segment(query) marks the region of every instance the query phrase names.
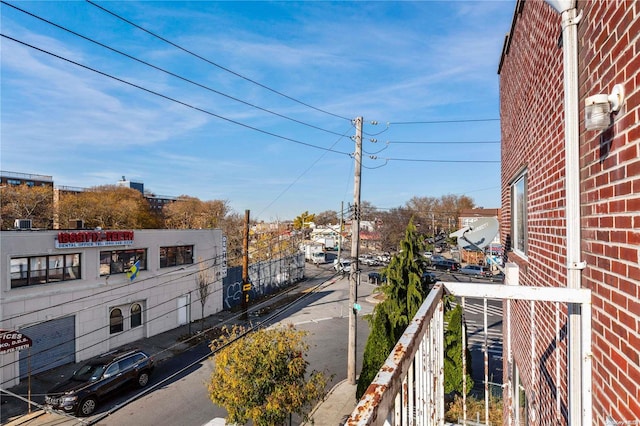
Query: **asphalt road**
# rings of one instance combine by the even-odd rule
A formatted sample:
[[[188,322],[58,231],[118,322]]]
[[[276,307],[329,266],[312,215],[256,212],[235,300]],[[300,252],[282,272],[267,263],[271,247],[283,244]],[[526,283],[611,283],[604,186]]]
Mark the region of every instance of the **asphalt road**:
[[[112,426],[126,424],[162,426],[172,426],[178,424],[186,426],[195,426],[219,424],[226,414],[224,409],[216,406],[209,400],[206,386],[212,371],[212,360],[206,359],[184,373],[146,395],[99,421],[99,425]],[[307,343],[311,346],[307,356],[310,370],[324,371],[332,380],[327,389],[347,377],[348,319],[349,290],[346,276],[310,297],[299,306],[294,307],[280,322],[294,324],[298,330],[308,330]],[[357,344],[357,372],[363,362],[361,358],[368,333],[368,324],[361,316],[358,321]],[[196,359],[206,353],[207,349],[205,345],[191,350],[187,356],[174,359],[163,368],[176,371],[183,365],[187,364],[190,358]],[[369,295],[373,287],[366,283],[362,283],[358,290],[362,310],[361,315],[372,311],[373,306],[365,301],[365,297]],[[300,419],[292,417],[292,425],[300,424]],[[328,270],[329,264],[322,267]]]

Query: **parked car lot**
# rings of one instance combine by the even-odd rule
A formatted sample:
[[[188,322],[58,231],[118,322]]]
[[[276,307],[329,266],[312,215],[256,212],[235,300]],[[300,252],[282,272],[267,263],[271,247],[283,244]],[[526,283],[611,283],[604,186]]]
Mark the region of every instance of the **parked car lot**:
[[[90,360],[77,370],[73,374],[68,380],[58,384],[48,391],[45,397],[45,405],[66,412],[81,416],[90,416],[101,402],[122,390],[125,386],[132,385],[144,387],[148,384],[150,375],[154,368],[154,359],[141,350],[127,350],[110,352]]]

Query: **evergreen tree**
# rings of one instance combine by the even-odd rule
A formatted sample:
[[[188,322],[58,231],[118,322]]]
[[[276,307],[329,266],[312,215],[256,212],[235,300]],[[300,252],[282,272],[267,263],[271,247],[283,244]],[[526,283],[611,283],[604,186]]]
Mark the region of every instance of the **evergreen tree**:
[[[462,356],[462,339],[467,337],[463,336],[462,325],[462,309],[461,305],[457,305],[454,309],[446,309],[444,321],[448,324],[445,330],[444,343],[444,389],[445,393],[454,393],[459,395],[463,395],[463,379]],[[473,381],[471,377],[471,358],[468,346],[465,353],[467,370],[466,381],[466,394],[470,392],[473,386]]]
[[[422,278],[425,267],[424,257],[420,254],[424,251],[423,243],[411,219],[405,231],[405,238],[400,244],[400,249],[397,255],[393,256],[390,263],[381,273],[388,279],[379,289],[385,296],[384,300],[376,306],[372,314],[367,318],[370,324],[371,331],[366,344],[363,357],[363,365],[358,382],[356,396],[358,400],[364,393],[409,323],[415,315],[428,293],[428,286],[424,284]]]

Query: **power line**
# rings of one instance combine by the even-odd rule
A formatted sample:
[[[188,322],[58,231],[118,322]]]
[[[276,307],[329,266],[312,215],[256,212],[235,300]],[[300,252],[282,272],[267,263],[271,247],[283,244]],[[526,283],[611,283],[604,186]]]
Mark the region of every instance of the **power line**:
[[[12,37],[5,34],[0,34],[3,37],[33,49],[88,70],[149,93],[192,109],[254,131],[298,144],[326,151],[350,156],[350,153],[333,150],[316,145],[280,135],[242,123],[190,104],[141,86],[99,70],[61,56],[30,44]]]
[[[72,30],[6,2],[5,0],[0,2],[21,12],[46,23],[111,51],[137,62],[196,86],[256,109],[314,129],[340,136],[340,133],[329,130],[298,120],[278,113],[224,93],[205,85],[199,83],[175,73],[140,59],[100,42],[78,33]]]
[[[271,202],[257,215],[259,216],[267,210],[281,197],[296,183],[308,172],[324,157],[326,153],[323,153],[308,167],[292,182],[288,186]],[[344,138],[350,129],[349,129],[336,140],[333,145],[330,146],[330,149],[334,147],[338,142]]]
[[[428,159],[404,158],[379,158],[376,156],[372,156],[368,157],[374,160],[379,159],[387,161],[410,162],[416,162],[439,163],[489,163],[498,164],[502,161],[498,160],[450,160]]]
[[[502,142],[499,140],[495,141],[387,141],[386,144],[499,144]]]
[[[449,120],[443,120],[421,121],[416,121],[396,122],[392,122],[388,124],[395,125],[402,125],[425,124],[430,124],[453,123],[477,122],[501,121],[500,118],[490,118],[486,119],[471,119]]]
[[[285,94],[256,81],[240,74],[232,70],[199,55],[153,32],[101,6],[90,0],[85,0],[90,4],[142,31],[169,44],[174,47],[183,51],[216,67],[261,87],[269,91],[299,104],[320,112],[339,118],[350,121],[351,119],[316,107]]]

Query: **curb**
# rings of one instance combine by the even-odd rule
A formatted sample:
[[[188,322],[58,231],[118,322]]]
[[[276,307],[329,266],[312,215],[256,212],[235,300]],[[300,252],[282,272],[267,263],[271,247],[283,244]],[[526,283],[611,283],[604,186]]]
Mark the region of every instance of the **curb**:
[[[323,404],[334,392],[338,387],[347,381],[347,379],[344,379],[333,386],[322,400],[317,403],[313,409],[309,414],[309,422],[302,422],[300,426],[305,426],[314,425],[314,421],[313,418],[315,414],[318,410]]]

